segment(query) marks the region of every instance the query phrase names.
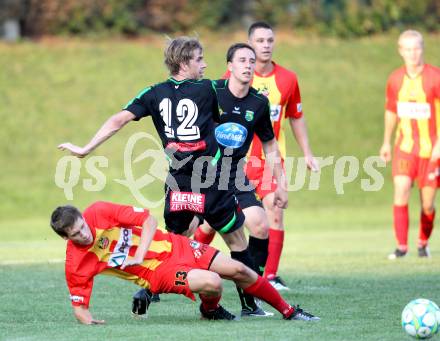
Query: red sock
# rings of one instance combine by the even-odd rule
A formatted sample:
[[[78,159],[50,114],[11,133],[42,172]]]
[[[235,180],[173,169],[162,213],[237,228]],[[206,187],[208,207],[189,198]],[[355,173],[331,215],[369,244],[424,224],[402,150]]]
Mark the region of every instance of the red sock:
[[[218,304],[221,298],[221,296],[208,296],[200,294],[199,293],[200,300],[201,298],[201,303],[204,311],[212,311],[218,308],[219,306],[219,304]]]
[[[435,213],[435,209],[432,213],[428,214],[425,214],[422,209],[420,219],[419,241],[419,246],[422,247],[427,245],[428,244],[428,240],[432,232],[434,223]]]
[[[276,276],[278,268],[283,247],[284,235],[284,231],[282,230],[269,229],[269,236],[268,257],[266,262],[265,273],[265,277],[270,279]]]
[[[394,228],[395,234],[398,244],[399,249],[406,252],[407,248],[408,234],[409,222],[408,205],[400,206],[394,205],[393,209],[394,221]]]
[[[242,290],[246,293],[263,300],[269,304],[281,313],[284,317],[288,317],[294,312],[294,308],[287,303],[265,278],[258,276],[257,282]]]
[[[208,245],[211,243],[215,236],[215,231],[214,231],[211,233],[205,233],[199,226],[195,232],[193,239],[197,241]]]

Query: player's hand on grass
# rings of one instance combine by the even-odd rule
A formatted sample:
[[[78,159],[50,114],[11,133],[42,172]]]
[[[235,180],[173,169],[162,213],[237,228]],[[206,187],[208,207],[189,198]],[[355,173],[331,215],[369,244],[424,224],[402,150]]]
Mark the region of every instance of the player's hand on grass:
[[[83,319],[85,320],[78,319],[82,324],[91,325],[96,325],[105,324],[105,321],[103,320],[97,320],[93,318],[89,319]]]
[[[98,320],[93,318],[90,312],[86,307],[82,305],[83,306],[75,306],[73,307],[74,313],[75,316],[80,323],[88,325],[101,324],[105,324],[105,320]]]
[[[88,155],[90,151],[85,148],[74,145],[71,143],[63,143],[59,145],[58,146],[57,148],[63,151],[66,150],[70,151],[73,155],[78,157],[81,158],[82,158]]]
[[[391,161],[391,145],[388,143],[384,143],[381,148],[379,154],[380,154],[380,158],[384,161],[387,162]]]

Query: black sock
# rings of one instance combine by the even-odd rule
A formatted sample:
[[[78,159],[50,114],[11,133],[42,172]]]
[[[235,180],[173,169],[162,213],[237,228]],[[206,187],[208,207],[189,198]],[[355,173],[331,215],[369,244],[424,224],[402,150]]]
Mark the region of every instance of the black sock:
[[[263,276],[266,263],[268,255],[268,250],[269,240],[268,238],[264,239],[260,239],[249,235],[249,250],[250,254],[254,261],[256,272],[261,276]]]
[[[250,268],[255,270],[255,265],[252,259],[248,249],[241,251],[231,251],[231,258],[241,262]],[[242,309],[254,310],[258,308],[256,304],[253,296],[243,292],[243,289],[237,286],[237,289],[242,307]]]

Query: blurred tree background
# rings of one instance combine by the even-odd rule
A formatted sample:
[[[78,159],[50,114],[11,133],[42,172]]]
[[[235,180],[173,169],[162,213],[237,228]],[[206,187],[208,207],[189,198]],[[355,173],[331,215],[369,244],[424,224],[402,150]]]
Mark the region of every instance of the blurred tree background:
[[[26,37],[38,37],[44,35],[84,35],[98,33],[120,34],[130,36],[137,36],[147,31],[166,32],[189,32],[204,28],[217,31],[222,30],[226,31],[248,26],[252,20],[265,20],[279,28],[294,28],[301,31],[346,38],[363,36],[386,32],[393,29],[400,30],[405,27],[410,26],[434,33],[440,29],[440,0],[279,0],[92,0],[0,0],[0,23],[12,18],[19,21],[21,34]]]

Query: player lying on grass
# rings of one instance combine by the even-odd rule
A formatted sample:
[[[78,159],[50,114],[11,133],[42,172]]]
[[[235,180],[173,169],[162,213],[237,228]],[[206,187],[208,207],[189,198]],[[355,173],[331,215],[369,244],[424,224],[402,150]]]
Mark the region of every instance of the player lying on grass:
[[[172,293],[181,294],[195,300],[194,293],[198,294],[202,301],[200,308],[202,318],[214,320],[218,319],[235,320],[234,316],[219,305],[222,291],[222,278],[232,280],[246,292],[265,301],[279,311],[285,320],[319,320],[319,318],[296,307],[289,305],[267,281],[242,263],[232,259],[210,246],[190,240],[186,237],[157,230],[157,221],[145,209],[105,202],[95,202],[81,214],[77,208],[68,205],[56,208],[52,214],[50,224],[54,231],[67,241],[65,270],[67,283],[75,317],[83,324],[103,324],[103,320],[94,319],[88,309],[93,286],[94,277],[100,273],[114,276],[131,281],[155,293]]]

